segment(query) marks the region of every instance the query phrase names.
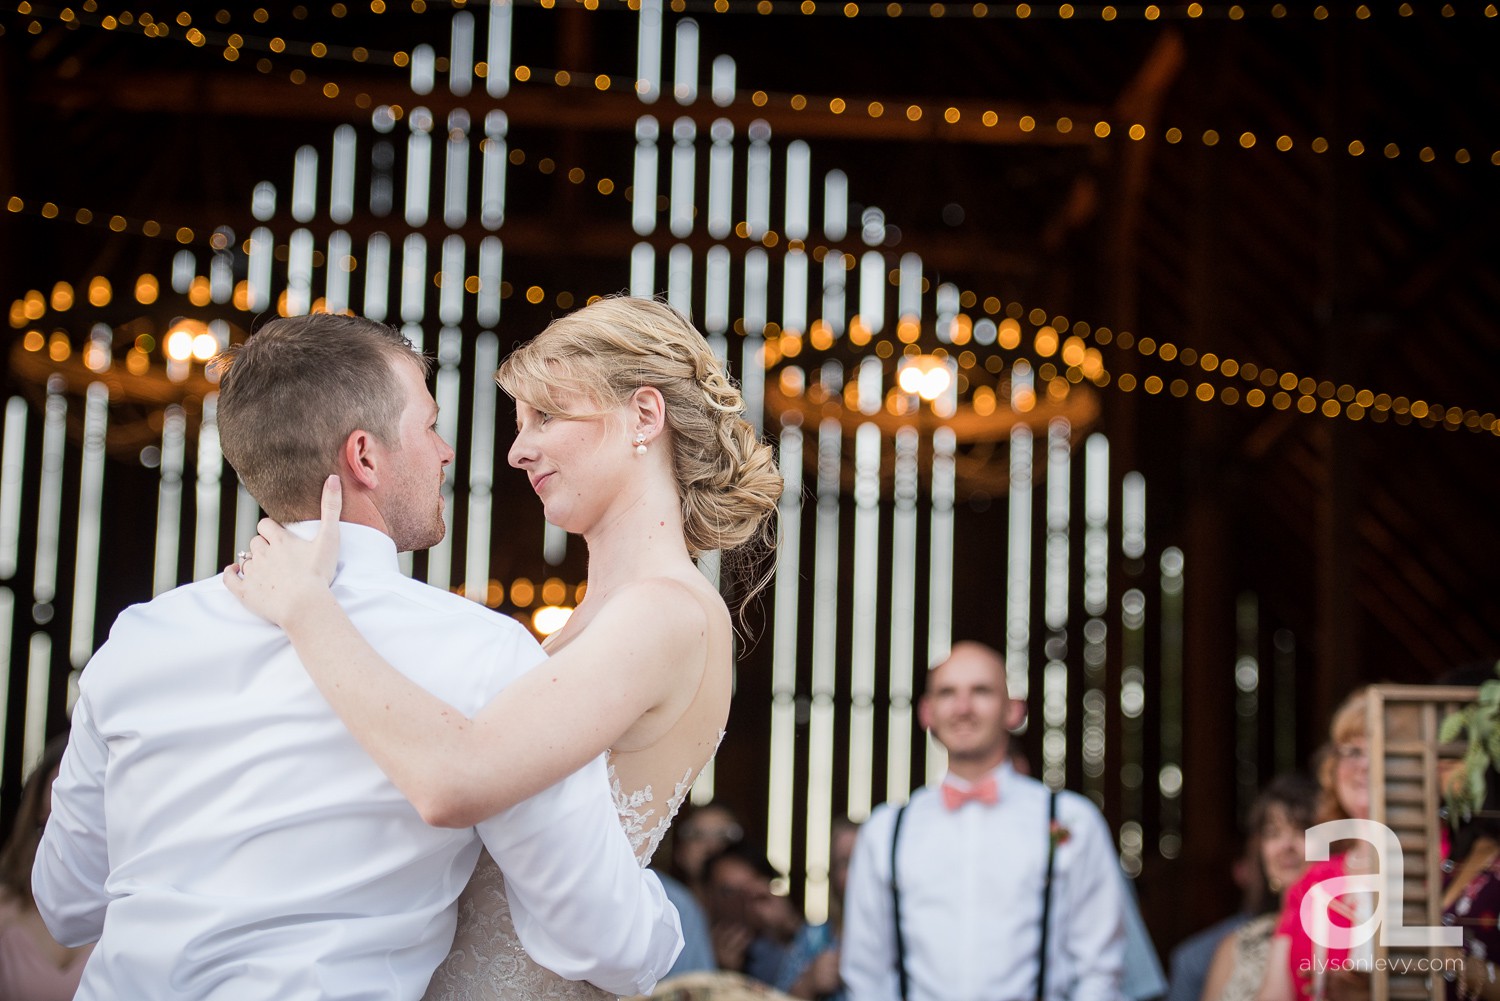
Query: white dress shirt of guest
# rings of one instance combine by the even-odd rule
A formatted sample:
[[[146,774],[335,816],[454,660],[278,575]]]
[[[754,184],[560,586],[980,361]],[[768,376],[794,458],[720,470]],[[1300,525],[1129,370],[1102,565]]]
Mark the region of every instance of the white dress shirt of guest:
[[[98,940],[77,997],[199,1001],[335,1001],[418,998],[453,941],[457,901],[484,846],[503,870],[519,940],[535,960],[559,974],[623,994],[646,993],[682,946],[678,920],[655,876],[640,869],[614,809],[603,757],[538,795],[471,828],[432,828],[358,744],[314,686],[283,631],[247,611],[218,576],[173,590],[125,611],[81,676],[70,741],[53,792],[53,809],[32,871],[36,901],[54,937],[67,946]],[[393,332],[359,319],[320,314],[270,323],[249,342],[266,362],[287,362],[270,385],[310,378],[282,397],[284,408],[318,407],[317,389],[338,396],[323,373],[350,359],[353,339],[375,337],[374,356],[388,359],[400,416],[386,438],[359,425],[338,450],[348,502],[332,592],[365,637],[406,677],[471,715],[545,656],[520,623],[401,574],[397,549],[425,548],[442,537],[442,472],[454,453],[436,432],[436,409],[416,356]],[[226,453],[274,416],[235,409],[242,355],[224,381],[220,410]],[[297,349],[328,351],[327,365],[297,364]],[[306,538],[317,523],[290,526]]]
[[[1047,1001],[1119,1001],[1124,947],[1122,883],[1109,831],[1099,811],[1085,798],[1065,791],[1058,796],[1056,825],[1049,830],[1049,790],[1042,784],[1016,772],[1005,759],[1007,733],[1023,719],[1024,705],[1007,699],[1000,654],[978,643],[959,643],[948,660],[931,671],[919,711],[923,722],[949,751],[950,773],[941,787],[917,789],[904,813],[895,854],[910,1001],[1034,1001],[1037,995],[1043,902],[1049,844],[1057,841],[1051,898],[1046,974]],[[896,810],[888,804],[878,808],[860,832],[849,876],[841,973],[851,1001],[898,1001],[900,997],[891,885],[891,847]]]

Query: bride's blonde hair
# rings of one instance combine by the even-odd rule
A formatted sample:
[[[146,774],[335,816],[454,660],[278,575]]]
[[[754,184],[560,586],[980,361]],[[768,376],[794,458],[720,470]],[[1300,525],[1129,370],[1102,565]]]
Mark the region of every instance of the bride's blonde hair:
[[[767,543],[783,484],[770,446],[762,442],[744,418],[744,399],[703,337],[687,318],[663,303],[643,298],[609,296],[553,321],[540,335],[516,349],[500,366],[496,381],[508,394],[538,410],[569,418],[593,416],[627,403],[638,389],[651,386],[662,394],[674,468],[678,482],[685,539],[694,557],[709,550],[732,550],[753,542]]]

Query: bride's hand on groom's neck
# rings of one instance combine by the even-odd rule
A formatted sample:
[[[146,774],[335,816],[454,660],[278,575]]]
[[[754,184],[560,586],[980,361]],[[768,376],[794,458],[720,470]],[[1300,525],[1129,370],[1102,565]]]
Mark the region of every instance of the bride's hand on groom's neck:
[[[341,481],[335,474],[325,481],[321,501],[321,517],[317,533],[312,540],[300,539],[274,520],[264,518],[258,525],[259,535],[249,544],[249,558],[227,568],[223,577],[226,587],[254,613],[289,631],[296,628],[302,616],[318,614],[319,598],[325,597],[337,567],[340,539],[339,521],[342,507]]]

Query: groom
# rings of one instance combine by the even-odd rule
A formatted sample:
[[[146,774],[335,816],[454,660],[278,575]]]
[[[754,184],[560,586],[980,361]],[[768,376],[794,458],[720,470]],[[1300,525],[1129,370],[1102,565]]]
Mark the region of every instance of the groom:
[[[74,946],[98,940],[77,998],[149,998],[155,1001],[318,1001],[419,998],[453,941],[457,900],[484,846],[501,867],[520,940],[535,960],[563,976],[623,994],[648,993],[681,948],[678,920],[653,873],[640,869],[615,814],[602,758],[557,785],[471,829],[430,828],[366,755],[317,692],[283,634],[245,609],[216,575],[124,611],[81,678],[70,738],[32,878],[37,904],[57,941]],[[275,320],[224,358],[218,413],[223,452],[267,513],[285,524],[318,518],[323,479],[337,472],[346,501],[335,593],[359,629],[389,663],[469,716],[545,655],[519,623],[400,574],[396,553],[432,546],[445,534],[440,486],[454,451],[436,432],[436,406],[426,387],[426,364],[394,330],[360,318],[320,314]]]

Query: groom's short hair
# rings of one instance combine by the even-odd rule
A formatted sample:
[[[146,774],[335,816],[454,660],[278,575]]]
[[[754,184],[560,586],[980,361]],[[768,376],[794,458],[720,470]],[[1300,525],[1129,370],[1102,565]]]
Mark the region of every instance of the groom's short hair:
[[[245,488],[271,517],[284,522],[318,517],[322,483],[337,470],[338,453],[351,432],[359,428],[392,445],[399,441],[399,421],[406,400],[392,366],[395,358],[406,358],[428,372],[428,362],[396,329],[362,317],[319,313],[271,320],[242,344],[233,345],[218,357],[221,368],[217,423],[223,452]]]

